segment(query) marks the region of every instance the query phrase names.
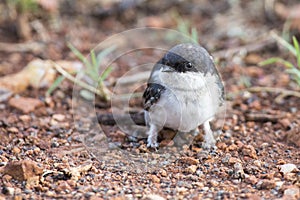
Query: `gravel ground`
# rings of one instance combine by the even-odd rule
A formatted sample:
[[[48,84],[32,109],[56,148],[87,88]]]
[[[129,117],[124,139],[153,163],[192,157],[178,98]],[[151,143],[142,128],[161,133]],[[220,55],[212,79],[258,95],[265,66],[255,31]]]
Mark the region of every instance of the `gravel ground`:
[[[165,130],[160,139],[161,144],[168,146],[157,151],[146,148],[145,140],[127,136],[118,126],[101,125],[103,132],[90,127],[99,125],[96,121],[87,117],[81,117],[82,124],[77,120],[72,107],[72,83],[64,81],[51,97],[45,97],[46,89],[36,89],[31,87],[0,100],[0,199],[122,199],[250,199],[254,200],[263,199],[300,199],[300,98],[292,95],[279,98],[281,91],[271,92],[261,88],[271,86],[288,90],[299,91],[299,86],[294,85],[282,66],[257,67],[258,62],[271,56],[280,56],[290,58],[273,43],[243,55],[232,56],[224,59],[224,54],[218,61],[218,66],[226,88],[226,116],[213,122],[215,129],[222,131],[215,150],[205,150],[201,148],[202,134],[188,140],[194,143],[175,147],[170,138],[175,134],[169,130]],[[16,73],[30,61],[38,57],[56,60],[74,60],[74,55],[66,48],[65,41],[67,37],[84,53],[108,35],[137,26],[153,25],[163,27],[177,28],[169,16],[172,11],[161,12],[154,16],[150,15],[140,16],[142,11],[136,12],[139,18],[134,21],[130,11],[124,22],[119,20],[119,16],[108,17],[101,20],[84,16],[81,21],[66,14],[61,16],[64,29],[58,33],[54,31],[49,33],[50,40],[57,43],[50,43],[47,49],[40,53],[0,52],[1,65],[0,76]],[[185,13],[186,7],[182,7],[182,16],[189,17],[199,30],[206,47],[211,50],[228,49],[256,40],[259,33],[270,29],[263,19],[253,21],[257,16],[252,14],[249,6],[250,14],[239,18],[240,12],[232,13],[227,4],[202,2],[204,7],[194,7],[201,11],[201,18],[193,12]],[[150,60],[152,51],[135,58],[118,59],[115,70],[109,78],[111,82],[130,69],[130,65],[142,60]],[[224,35],[227,29],[223,24],[235,25],[242,24],[252,28],[245,40],[237,36]],[[96,112],[103,114],[111,113],[112,109],[101,101],[96,101]],[[131,108],[136,112],[142,110],[141,99],[137,98],[130,101]],[[15,40],[13,36],[0,31],[4,39]],[[250,91],[246,88],[247,83],[260,89]],[[103,143],[103,135],[109,138]],[[143,91],[144,85],[136,90]],[[232,16],[240,20],[230,20]],[[220,19],[219,11],[224,17]],[[214,26],[210,26],[213,20]],[[14,84],[18,81],[12,80]]]

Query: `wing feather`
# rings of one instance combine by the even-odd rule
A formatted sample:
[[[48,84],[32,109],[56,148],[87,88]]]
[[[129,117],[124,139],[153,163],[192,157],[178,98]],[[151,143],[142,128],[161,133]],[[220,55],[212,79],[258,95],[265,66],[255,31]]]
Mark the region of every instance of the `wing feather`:
[[[162,93],[165,89],[165,87],[159,84],[153,83],[148,83],[147,87],[143,95],[144,101],[144,108],[145,110],[149,110],[152,105],[156,103],[159,99]]]

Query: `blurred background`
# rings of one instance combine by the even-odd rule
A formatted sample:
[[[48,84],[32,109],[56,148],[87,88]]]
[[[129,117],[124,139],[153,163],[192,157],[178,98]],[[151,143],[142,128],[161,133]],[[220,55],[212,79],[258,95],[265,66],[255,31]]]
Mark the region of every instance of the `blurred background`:
[[[6,62],[13,62],[13,67],[8,67],[12,70],[23,62],[30,60],[34,56],[52,59],[63,59],[68,57],[68,48],[66,48],[66,41],[71,41],[81,52],[88,52],[96,44],[111,35],[128,29],[147,26],[156,27],[170,28],[182,31],[190,31],[192,27],[197,30],[199,42],[212,52],[223,49],[228,49],[256,41],[268,33],[271,29],[275,29],[287,39],[292,35],[297,35],[300,27],[299,1],[295,0],[282,1],[278,0],[228,0],[220,1],[198,0],[168,0],[164,1],[154,0],[75,0],[2,0],[0,4],[0,40],[2,44],[0,48],[1,66],[6,66]],[[14,49],[14,43],[25,44],[21,49]],[[16,59],[15,51],[23,53],[21,59]]]
[[[77,60],[76,56],[68,46],[68,42],[85,56],[100,42],[112,35],[129,29],[141,27],[149,27],[170,28],[192,37],[209,50],[214,56],[219,67],[227,66],[226,70],[231,78],[235,71],[238,76],[233,85],[251,85],[251,81],[248,75],[260,76],[261,69],[251,68],[246,72],[241,69],[231,69],[235,66],[255,66],[260,62],[268,58],[280,55],[280,57],[289,59],[290,54],[282,46],[278,45],[278,37],[292,43],[292,36],[299,37],[300,21],[300,2],[296,0],[228,0],[220,1],[198,0],[189,0],[185,1],[177,0],[88,0],[2,0],[0,4],[0,76],[16,72],[25,67],[27,63],[36,58],[55,60]],[[269,82],[272,86],[280,85],[289,81],[289,75],[283,74],[283,78],[278,81],[278,77],[260,78],[262,84]],[[284,66],[277,71],[285,70]],[[225,80],[228,75],[224,72]],[[136,40],[143,40],[143,38],[136,38]]]

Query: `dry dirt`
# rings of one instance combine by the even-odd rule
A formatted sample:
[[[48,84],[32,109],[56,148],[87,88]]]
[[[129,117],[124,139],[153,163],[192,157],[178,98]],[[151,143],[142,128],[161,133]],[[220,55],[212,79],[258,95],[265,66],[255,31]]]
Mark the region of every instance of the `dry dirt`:
[[[86,11],[86,7],[76,7],[78,13],[67,12],[61,14],[62,27],[60,31],[54,31],[48,27],[49,22],[44,19],[39,20],[45,24],[50,39],[46,48],[39,52],[14,52],[0,51],[1,66],[0,71],[1,76],[18,72],[30,61],[36,58],[59,60],[76,60],[64,42],[72,41],[79,50],[86,53],[96,44],[112,34],[135,27],[152,26],[176,28],[176,23],[172,17],[172,12],[177,9],[184,18],[189,20],[199,31],[200,42],[219,57],[217,64],[226,88],[227,107],[225,120],[221,127],[222,133],[217,144],[218,149],[209,151],[201,148],[201,137],[194,138],[194,143],[174,150],[170,160],[160,153],[161,158],[150,158],[159,162],[170,161],[166,164],[154,163],[149,170],[141,164],[137,166],[126,166],[129,160],[124,154],[112,155],[113,151],[106,154],[115,160],[112,167],[101,154],[97,155],[97,148],[104,148],[84,146],[90,142],[81,140],[86,136],[81,129],[75,129],[78,122],[74,119],[72,105],[72,83],[64,81],[51,97],[45,97],[46,88],[36,89],[31,87],[0,102],[0,199],[168,199],[300,199],[300,97],[288,96],[278,100],[281,91],[275,92],[265,91],[262,87],[280,88],[299,92],[299,88],[284,71],[284,67],[275,65],[259,67],[258,62],[272,56],[279,56],[289,59],[293,58],[272,42],[250,52],[239,50],[235,55],[227,56],[220,50],[228,50],[249,44],[257,44],[260,34],[267,33],[272,29],[281,30],[284,22],[278,17],[275,22],[268,21],[262,12],[257,16],[252,12],[261,5],[258,1],[245,1],[240,7],[226,3],[211,3],[202,0],[200,5],[189,2],[173,5],[173,9],[158,8],[154,3],[148,9],[141,7],[131,8],[122,14],[112,14],[104,17],[102,12],[96,10],[90,16]],[[122,152],[135,153],[133,157],[155,154],[155,151],[147,149],[143,139],[136,141],[130,138],[115,125],[111,126],[105,125],[103,129],[112,141],[122,147]],[[150,51],[138,58],[118,59],[116,68],[108,78],[111,82],[130,69],[130,65],[140,59],[149,59]],[[0,34],[1,42],[18,43],[14,30],[1,28]],[[101,101],[97,101],[96,112],[104,114],[111,113],[111,108]],[[129,102],[134,111],[142,111],[142,100],[137,98]],[[37,42],[40,36],[34,32],[32,40]],[[246,89],[255,86],[261,87],[256,91]],[[292,30],[299,36],[299,29]],[[145,86],[141,86],[137,91],[142,91]],[[297,1],[289,1],[290,6]],[[215,126],[220,128],[220,124],[215,122]]]

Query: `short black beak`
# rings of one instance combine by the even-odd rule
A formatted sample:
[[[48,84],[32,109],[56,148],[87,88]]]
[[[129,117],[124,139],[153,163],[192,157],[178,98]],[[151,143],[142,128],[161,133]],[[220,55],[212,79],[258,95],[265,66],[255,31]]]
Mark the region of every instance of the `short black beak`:
[[[175,70],[175,69],[169,66],[165,65],[163,65],[162,70],[162,72],[174,72]]]

